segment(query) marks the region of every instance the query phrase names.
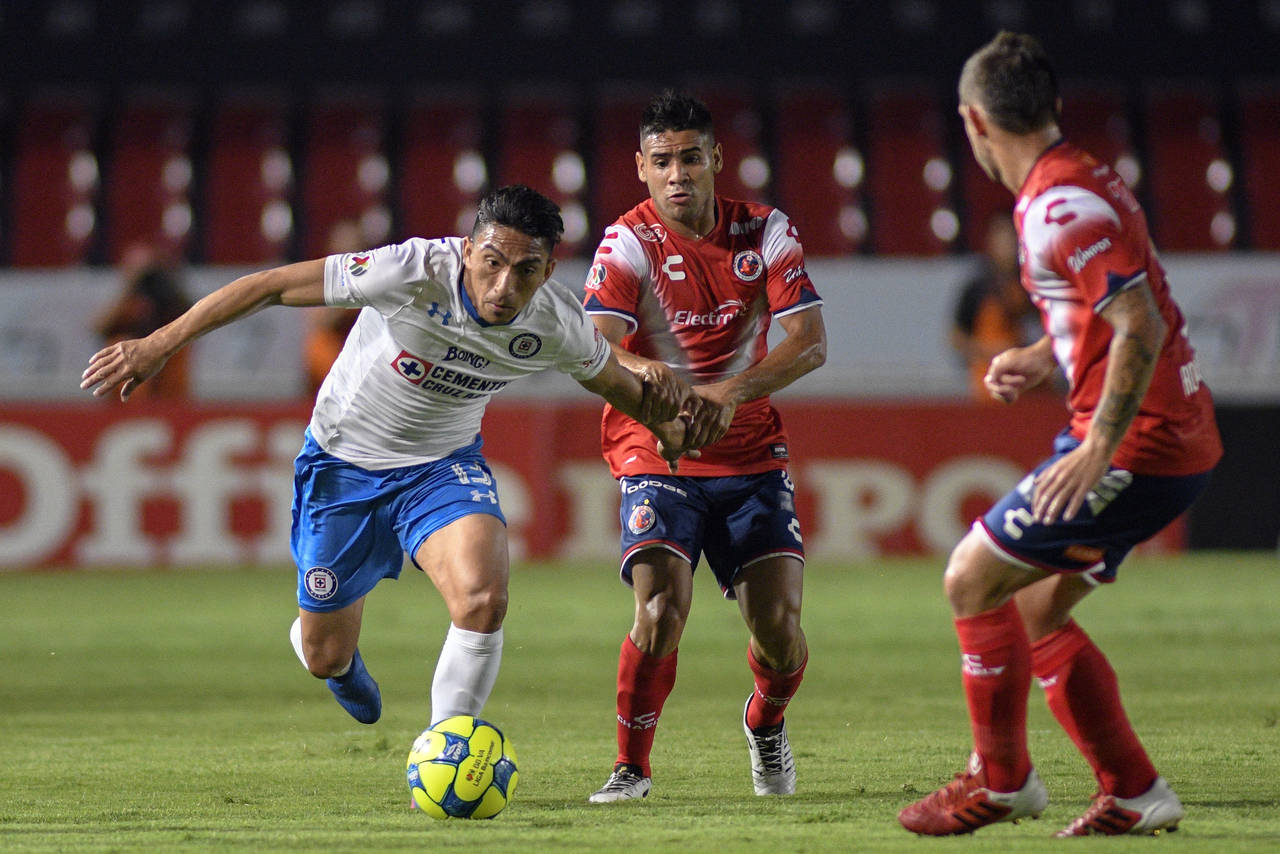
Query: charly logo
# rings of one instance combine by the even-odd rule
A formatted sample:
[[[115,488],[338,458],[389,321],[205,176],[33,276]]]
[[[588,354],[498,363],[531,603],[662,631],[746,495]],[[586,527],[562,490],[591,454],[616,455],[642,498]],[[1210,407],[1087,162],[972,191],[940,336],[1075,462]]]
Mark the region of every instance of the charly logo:
[[[510,341],[508,349],[512,356],[521,359],[529,358],[535,355],[541,350],[542,340],[535,334],[526,332],[516,336]]]
[[[735,255],[732,263],[733,271],[738,278],[744,281],[753,281],[761,275],[764,266],[762,257],[753,250],[743,250]]]
[[[633,508],[628,519],[628,529],[634,536],[647,532],[656,524],[657,518],[655,510],[647,504],[640,504]]]
[[[336,594],[339,585],[336,574],[330,569],[320,566],[316,566],[309,569],[304,575],[304,586],[312,598],[316,600],[326,600],[331,598]]]

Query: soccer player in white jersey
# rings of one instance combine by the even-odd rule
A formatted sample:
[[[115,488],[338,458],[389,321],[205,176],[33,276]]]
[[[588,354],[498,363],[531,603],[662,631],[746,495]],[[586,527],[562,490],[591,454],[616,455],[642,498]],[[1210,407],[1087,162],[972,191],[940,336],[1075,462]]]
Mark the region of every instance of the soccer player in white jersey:
[[[99,397],[117,391],[123,401],[189,341],[268,305],[361,307],[359,318],[321,389],[296,463],[292,549],[298,571],[299,616],[289,633],[297,655],[311,674],[324,679],[342,707],[361,723],[374,723],[381,714],[381,695],[357,648],[365,597],[382,578],[398,578],[405,552],[441,592],[451,619],[431,688],[431,721],[480,712],[498,675],[507,605],[508,561],[506,530],[493,477],[481,453],[480,423],[490,396],[521,377],[553,366],[661,433],[669,459],[679,456],[687,422],[675,419],[689,390],[678,383],[643,380],[619,364],[571,291],[550,278],[563,223],[555,203],[525,186],[496,189],[482,200],[470,236],[409,240],[398,245],[301,262],[247,275],[212,293],[174,321],[146,337],[116,343],[92,356],[81,383]]]
[[[966,771],[946,786],[900,811],[899,820],[907,829],[927,836],[969,833],[993,823],[1037,816],[1049,799],[1033,766],[1027,747],[1026,704],[1033,675],[1044,689],[1048,707],[1091,767],[1099,788],[1093,803],[1058,836],[1140,834],[1176,829],[1184,809],[1139,742],[1121,703],[1116,675],[1101,651],[1070,615],[1088,593],[1113,580],[1127,552],[1182,514],[1204,488],[1222,452],[1209,391],[1200,380],[1181,314],[1148,235],[1145,217],[1135,198],[1112,168],[1072,145],[1057,126],[1060,103],[1053,69],[1037,40],[1005,31],[972,55],[964,66],[959,85],[960,111],[974,156],[987,174],[1015,194],[1014,220],[1019,235],[1022,283],[1041,313],[1046,335],[1031,345],[1007,350],[993,357],[984,382],[994,398],[1010,403],[1061,368],[1068,380],[1069,426],[1055,439],[1053,453],[974,524],[949,557],[944,582],[961,651],[962,683],[969,711],[974,748]]]

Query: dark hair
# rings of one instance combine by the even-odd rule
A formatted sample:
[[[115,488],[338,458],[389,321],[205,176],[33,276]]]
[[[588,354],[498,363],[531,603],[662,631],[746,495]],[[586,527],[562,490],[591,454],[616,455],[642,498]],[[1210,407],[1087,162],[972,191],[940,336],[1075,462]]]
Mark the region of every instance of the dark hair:
[[[641,139],[667,131],[695,130],[710,136],[714,135],[711,113],[704,103],[692,96],[684,93],[678,93],[671,89],[666,89],[651,100],[644,111],[639,128]]]
[[[494,225],[512,228],[533,238],[545,240],[549,249],[555,247],[561,239],[564,227],[559,207],[547,197],[523,184],[500,187],[491,191],[481,199],[471,234],[473,238],[486,226]]]
[[[1006,131],[1018,134],[1030,133],[1057,121],[1059,100],[1057,80],[1047,54],[1037,39],[1030,35],[1002,31],[990,42],[974,53],[965,63],[958,88],[961,102],[980,104],[994,123]]]

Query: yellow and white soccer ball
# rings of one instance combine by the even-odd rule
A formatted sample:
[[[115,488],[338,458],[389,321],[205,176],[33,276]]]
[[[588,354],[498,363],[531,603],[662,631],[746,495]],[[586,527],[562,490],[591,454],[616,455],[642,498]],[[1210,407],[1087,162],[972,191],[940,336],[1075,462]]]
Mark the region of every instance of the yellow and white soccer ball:
[[[414,742],[407,759],[407,778],[414,805],[434,819],[461,818],[481,819],[493,817],[505,808],[516,788],[518,776],[515,752],[510,743],[495,725],[472,716],[456,716],[441,721],[421,733]]]

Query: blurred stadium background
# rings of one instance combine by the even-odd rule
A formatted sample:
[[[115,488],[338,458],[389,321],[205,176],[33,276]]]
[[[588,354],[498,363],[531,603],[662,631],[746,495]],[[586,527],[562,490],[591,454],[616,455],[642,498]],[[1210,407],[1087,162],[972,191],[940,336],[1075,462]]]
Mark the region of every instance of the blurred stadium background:
[[[468,230],[476,198],[490,186],[521,181],[552,195],[567,214],[559,279],[578,287],[601,229],[644,196],[631,162],[639,111],[650,93],[667,84],[692,89],[711,105],[727,161],[719,192],[778,204],[798,225],[832,338],[829,365],[778,397],[792,432],[801,508],[811,554],[839,559],[945,551],[980,508],[1044,452],[1063,419],[1060,402],[1039,400],[1006,412],[967,400],[964,371],[946,343],[952,302],[973,265],[984,221],[1011,200],[976,169],[955,113],[954,81],[965,56],[1003,27],[1041,36],[1062,75],[1067,134],[1116,165],[1143,199],[1219,408],[1228,454],[1208,496],[1151,548],[1277,548],[1280,520],[1280,210],[1280,0],[1215,4],[1206,0],[1015,0],[886,2],[685,0],[225,0],[29,0],[0,3],[0,569],[40,566],[286,563],[290,465],[308,410],[302,363],[304,313],[275,309],[207,337],[193,348],[190,400],[116,405],[91,401],[76,387],[82,365],[99,344],[91,322],[118,292],[127,249],[143,242],[177,258],[184,287],[195,297],[250,269],[324,254],[334,223],[355,219],[371,244]],[[581,558],[613,555],[616,497],[598,452],[595,402],[562,377],[544,376],[507,391],[486,418],[487,452],[497,465],[517,556]]]

